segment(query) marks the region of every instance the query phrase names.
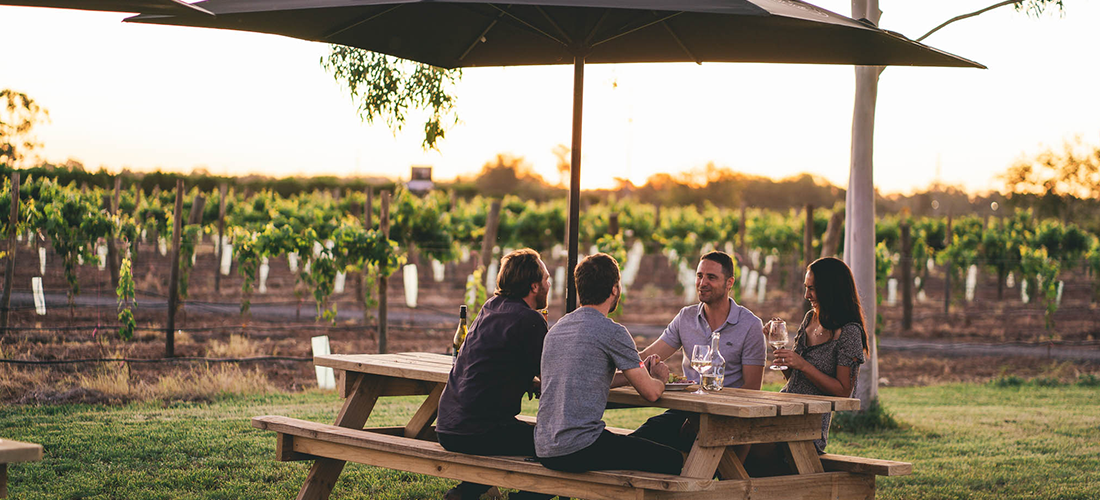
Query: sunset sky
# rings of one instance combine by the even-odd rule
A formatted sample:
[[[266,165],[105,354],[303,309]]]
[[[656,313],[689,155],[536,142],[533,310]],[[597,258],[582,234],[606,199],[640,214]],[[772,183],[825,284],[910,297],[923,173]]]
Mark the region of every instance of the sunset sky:
[[[51,123],[40,128],[41,156],[55,163],[73,157],[89,168],[188,171],[200,167],[217,174],[307,175],[312,174],[408,176],[410,165],[434,165],[437,180],[474,173],[499,152],[523,156],[552,183],[558,180],[552,148],[570,141],[572,66],[468,69],[457,89],[459,122],[435,152],[421,150],[421,117],[415,115],[396,137],[384,124],[362,125],[348,96],[318,64],[328,45],[263,34],[120,23],[128,15],[0,6],[0,43],[6,48],[0,87],[25,92],[50,111]],[[1054,14],[1035,19],[1006,7],[957,23],[931,36],[925,43],[987,65],[990,70],[889,67],[880,80],[876,135],[876,185],[885,193],[925,188],[935,177],[974,190],[1000,189],[996,176],[1016,159],[1079,133],[1090,144],[1100,143],[1100,69],[1095,61],[1100,44],[1100,1],[1070,0],[1064,18]],[[809,171],[843,187],[847,183],[854,70],[848,66],[710,64],[590,65],[586,68],[583,186],[609,187],[617,176],[642,184],[650,174],[698,168],[710,162],[746,173],[782,177]],[[916,38],[948,18],[987,6],[992,0],[881,0],[882,27]],[[816,5],[848,15],[848,0],[816,0]]]

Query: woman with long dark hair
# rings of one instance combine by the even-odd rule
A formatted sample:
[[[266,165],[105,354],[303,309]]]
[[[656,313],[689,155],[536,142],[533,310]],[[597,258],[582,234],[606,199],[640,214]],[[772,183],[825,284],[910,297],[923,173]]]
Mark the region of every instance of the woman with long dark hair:
[[[776,349],[775,354],[776,364],[790,367],[783,372],[788,381],[781,392],[829,396],[850,397],[855,391],[860,365],[865,362],[868,351],[868,339],[865,331],[863,314],[853,276],[847,265],[839,259],[829,257],[819,259],[810,264],[805,276],[805,297],[812,306],[798,329],[793,349]],[[822,422],[822,438],[814,441],[817,452],[823,454],[827,442],[831,413],[825,413]]]

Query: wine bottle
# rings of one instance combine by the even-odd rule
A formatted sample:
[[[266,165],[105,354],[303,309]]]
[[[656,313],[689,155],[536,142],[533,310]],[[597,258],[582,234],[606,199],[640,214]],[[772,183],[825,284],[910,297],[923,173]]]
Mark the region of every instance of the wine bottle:
[[[467,333],[467,305],[460,305],[460,321],[453,339],[453,356],[457,358],[460,349],[465,340]]]

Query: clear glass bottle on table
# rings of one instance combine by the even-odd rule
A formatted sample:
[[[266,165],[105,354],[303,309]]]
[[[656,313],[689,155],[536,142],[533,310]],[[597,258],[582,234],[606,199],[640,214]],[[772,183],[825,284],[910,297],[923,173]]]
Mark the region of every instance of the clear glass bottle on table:
[[[718,331],[714,331],[711,336],[710,359],[710,368],[700,373],[700,381],[703,389],[707,391],[719,391],[723,388],[725,367],[725,359],[720,353],[720,335]]]
[[[465,340],[467,333],[467,305],[460,305],[460,321],[453,339],[453,357],[457,358],[461,347]]]

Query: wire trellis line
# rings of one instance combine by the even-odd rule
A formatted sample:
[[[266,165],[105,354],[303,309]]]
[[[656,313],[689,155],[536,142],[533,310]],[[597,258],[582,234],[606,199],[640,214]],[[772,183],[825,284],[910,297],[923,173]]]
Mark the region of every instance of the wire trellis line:
[[[217,358],[195,357],[155,358],[94,358],[51,360],[28,360],[0,359],[0,363],[32,366],[89,363],[107,363],[114,362],[151,364],[160,363],[195,362],[218,363],[234,363],[280,361],[303,362],[314,362],[314,357],[272,356],[258,356],[245,358]]]

